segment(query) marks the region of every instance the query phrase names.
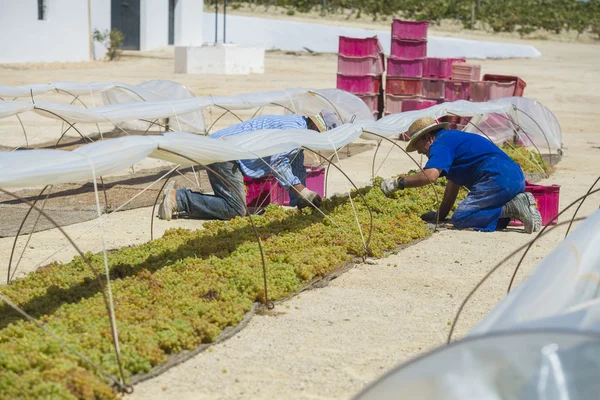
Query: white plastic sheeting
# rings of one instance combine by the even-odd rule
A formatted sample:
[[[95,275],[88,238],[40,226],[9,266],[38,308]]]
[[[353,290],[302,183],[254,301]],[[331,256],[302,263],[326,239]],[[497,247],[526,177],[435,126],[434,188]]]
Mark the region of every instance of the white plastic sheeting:
[[[600,336],[575,332],[547,331],[530,331],[526,332],[509,332],[464,340],[439,349],[395,369],[357,396],[355,400],[390,400],[394,399],[431,400],[596,400],[600,392]]]
[[[285,50],[302,51],[306,48],[319,52],[338,53],[338,36],[361,37],[371,37],[377,35],[385,51],[389,55],[391,44],[391,29],[381,31],[293,21],[227,15],[227,41],[241,45]],[[542,56],[540,52],[533,46],[491,42],[452,38],[428,36],[427,57],[460,57],[484,59],[489,58],[529,58]],[[215,18],[214,13],[204,13],[203,30],[205,38],[212,42],[215,32]],[[219,41],[222,42],[222,35],[219,31]],[[223,16],[219,15],[219,20],[221,25]]]

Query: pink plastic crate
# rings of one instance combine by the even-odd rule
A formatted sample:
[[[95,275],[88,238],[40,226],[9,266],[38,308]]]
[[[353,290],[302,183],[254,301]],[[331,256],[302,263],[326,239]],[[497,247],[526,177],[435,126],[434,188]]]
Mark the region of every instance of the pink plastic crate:
[[[428,98],[443,99],[445,96],[445,87],[444,80],[436,79],[438,80],[432,79],[425,79],[425,77],[422,81],[422,93],[424,97]]]
[[[356,94],[356,96],[360,98],[372,111],[378,111],[378,107],[379,97],[377,94]]]
[[[457,80],[479,80],[480,78],[481,66],[477,64],[473,64],[463,63],[456,62],[451,65],[452,71],[452,79]]]
[[[553,221],[552,218],[558,214],[559,208],[559,204],[560,186],[558,185],[545,186],[532,184],[527,182],[525,191],[532,193],[536,201],[536,205],[542,217],[542,226],[550,225],[554,225],[558,223],[558,219],[556,217]],[[519,220],[512,220],[510,225],[515,226],[519,226],[523,225]]]
[[[341,36],[339,36],[339,45],[338,52],[340,55],[354,57],[377,56],[381,53],[383,53],[383,49],[377,37],[377,36],[366,38],[356,38]]]
[[[420,96],[396,96],[387,94],[386,97],[385,112],[388,114],[400,113],[403,112],[416,110],[420,110],[439,104],[434,100],[425,99]]]
[[[394,77],[421,77],[423,73],[423,59],[402,59],[394,57],[389,57],[387,64],[387,76]]]
[[[409,21],[397,19],[394,19],[392,23],[392,38],[405,39],[422,40],[427,38],[428,25],[429,21]]]
[[[269,204],[289,205],[290,201],[289,192],[281,186],[273,176],[270,175],[262,178],[254,178],[244,177],[244,181],[246,192],[246,205],[250,207],[263,207]],[[324,175],[325,169],[321,167],[316,167],[306,166],[307,177],[306,178],[306,187],[311,190],[317,193],[322,197],[324,196]]]
[[[482,79],[484,81],[508,82],[515,82],[516,86],[513,96],[517,96],[522,97],[524,92],[524,90],[527,85],[525,81],[520,78],[516,76],[501,75],[493,74],[485,74]]]
[[[513,97],[515,90],[516,82],[502,82],[486,81],[487,96],[488,100],[491,100],[506,97]]]
[[[353,93],[379,93],[381,86],[381,78],[373,75],[357,76],[350,76],[339,74],[337,76],[337,88],[343,90]]]
[[[474,102],[483,102],[488,101],[488,82],[482,81],[472,81],[471,83],[470,100]]]
[[[444,58],[424,58],[423,77],[426,78],[432,78],[447,79],[452,77],[452,59]]]
[[[427,40],[409,40],[392,38],[391,49],[391,56],[398,58],[409,59],[421,59],[426,57],[427,53]]]
[[[395,95],[408,96],[422,95],[422,80],[417,78],[391,77],[387,76],[386,79],[386,86],[385,90],[387,94]]]
[[[382,58],[378,56],[356,57],[351,57],[339,55],[338,58],[338,73],[348,76],[380,75],[382,75],[384,70]]]
[[[444,82],[445,88],[445,99],[450,102],[460,100],[468,100],[470,97],[470,82],[462,81],[451,81],[449,80]]]

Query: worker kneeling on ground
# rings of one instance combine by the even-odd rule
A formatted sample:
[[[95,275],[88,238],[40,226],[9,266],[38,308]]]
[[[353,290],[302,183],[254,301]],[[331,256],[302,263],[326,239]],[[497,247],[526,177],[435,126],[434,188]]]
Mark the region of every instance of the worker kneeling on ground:
[[[160,219],[170,220],[176,215],[192,218],[228,220],[237,216],[246,216],[245,198],[239,198],[245,194],[245,189],[243,177],[260,178],[270,174],[274,170],[274,175],[280,184],[289,191],[290,205],[302,208],[309,206],[320,207],[321,199],[319,195],[305,187],[306,171],[304,164],[304,152],[300,149],[295,149],[291,152],[278,154],[260,159],[251,159],[213,163],[207,171],[214,195],[199,193],[183,187],[178,187],[174,181],[168,183],[164,191],[164,196],[159,208],[158,215]],[[215,139],[239,135],[247,132],[268,129],[308,129],[322,132],[341,125],[339,118],[330,110],[323,110],[317,115],[306,117],[295,115],[284,116],[268,115],[259,117],[229,127],[211,134],[210,138]]]
[[[471,228],[482,231],[492,231],[505,228],[512,218],[523,222],[526,233],[537,232],[541,227],[541,217],[532,194],[524,192],[525,180],[521,168],[490,140],[481,136],[456,130],[447,130],[448,123],[438,123],[433,118],[427,117],[415,121],[408,129],[410,140],[406,149],[409,153],[415,150],[429,158],[423,172],[407,177],[385,179],[381,185],[382,191],[387,195],[397,190],[418,187],[426,185],[445,175],[448,180],[443,199],[439,209],[439,221],[444,220],[450,211],[462,185],[470,190],[468,196],[461,202],[452,216],[452,224],[457,228]],[[425,221],[436,221],[436,212],[430,212],[421,216]]]

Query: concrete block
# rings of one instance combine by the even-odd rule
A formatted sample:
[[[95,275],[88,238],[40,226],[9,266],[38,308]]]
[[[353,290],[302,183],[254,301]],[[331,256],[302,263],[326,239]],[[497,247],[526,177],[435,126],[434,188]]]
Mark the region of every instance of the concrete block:
[[[243,75],[253,73],[264,73],[264,58],[265,52],[264,48],[248,47],[227,43],[229,44],[214,44],[199,46],[175,46],[175,73],[206,74]]]

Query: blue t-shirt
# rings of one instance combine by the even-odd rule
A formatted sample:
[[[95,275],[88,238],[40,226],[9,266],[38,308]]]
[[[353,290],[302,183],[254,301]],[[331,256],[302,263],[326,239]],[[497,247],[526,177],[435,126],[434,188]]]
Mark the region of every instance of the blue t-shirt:
[[[447,179],[460,186],[464,186],[470,189],[482,176],[484,171],[480,168],[484,162],[496,157],[513,162],[516,168],[520,168],[499,147],[486,138],[475,134],[456,130],[442,130],[437,133],[434,141],[431,145],[429,159],[424,169],[434,168],[443,170],[441,176],[447,176]]]

